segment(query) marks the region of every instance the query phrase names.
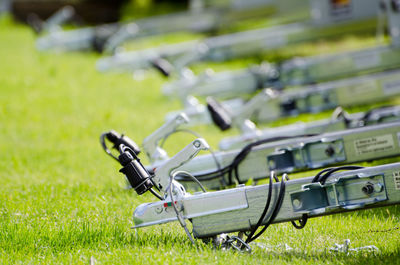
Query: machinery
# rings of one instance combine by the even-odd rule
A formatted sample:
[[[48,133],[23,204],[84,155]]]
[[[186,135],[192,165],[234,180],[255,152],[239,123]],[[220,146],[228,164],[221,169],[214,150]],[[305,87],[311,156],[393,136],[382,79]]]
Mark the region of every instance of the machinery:
[[[239,135],[223,138],[219,143],[219,149],[224,151],[242,148],[247,145],[254,142],[265,139],[271,139],[282,136],[310,135],[315,134],[322,134],[328,132],[338,131],[347,129],[367,126],[375,124],[381,124],[387,122],[400,120],[400,106],[387,106],[378,108],[365,112],[349,114],[340,107],[336,108],[332,113],[331,118],[310,122],[298,122],[284,126],[261,129],[254,128],[254,130],[245,132]]]
[[[118,159],[122,166],[121,172],[125,175],[136,192],[140,195],[151,189],[160,201],[140,205],[134,210],[133,218],[136,228],[178,221],[185,230],[191,241],[195,243],[194,238],[200,238],[206,240],[212,239],[218,245],[251,251],[250,243],[260,236],[269,226],[274,223],[291,221],[295,227],[299,229],[305,226],[309,218],[318,217],[350,211],[356,211],[376,207],[383,207],[400,203],[400,164],[398,163],[366,168],[355,166],[346,166],[324,169],[314,176],[300,179],[290,180],[286,173],[279,179],[273,170],[269,176],[269,184],[256,186],[245,186],[241,185],[235,188],[212,192],[208,192],[197,182],[203,190],[192,195],[174,178],[179,175],[192,176],[190,172],[180,170],[200,151],[208,148],[207,143],[202,139],[196,139],[177,154],[155,170],[152,176],[141,163],[133,150],[122,144],[118,147],[120,154]],[[367,147],[360,147],[369,143],[370,139],[360,139],[359,146],[359,151],[365,154],[363,150],[371,150]],[[399,149],[399,142],[397,137],[392,139],[393,148]],[[186,224],[187,220],[191,221],[193,229],[191,234]],[[225,234],[239,232],[238,236],[232,236]],[[153,188],[158,189],[161,195],[155,192]],[[261,232],[256,231],[262,226]]]
[[[199,104],[193,96],[210,96],[222,99],[232,99],[221,104],[226,109],[231,111],[230,116],[239,116],[262,122],[273,120],[277,118],[307,112],[316,112],[340,106],[349,106],[394,96],[399,93],[398,80],[398,70],[394,70],[400,68],[400,50],[398,50],[400,17],[395,5],[388,1],[386,10],[390,26],[389,30],[392,36],[391,45],[383,45],[367,49],[349,52],[292,59],[285,61],[278,65],[268,64],[267,63],[247,69],[215,74],[206,74],[196,77],[191,76],[165,85],[163,89],[164,94],[180,97],[185,106],[184,112],[189,116],[192,124],[210,123],[215,112],[209,114],[206,106]],[[262,88],[270,88],[277,91],[265,96],[265,92],[260,92],[255,98],[244,104],[246,98]],[[182,110],[168,114],[166,118],[173,117]],[[295,86],[286,92],[281,90],[289,86]],[[361,75],[357,77],[348,76]]]
[[[311,21],[299,22],[229,34],[207,38],[201,41],[192,41],[163,46],[142,50],[118,53],[112,56],[99,59],[97,66],[98,70],[103,71],[113,70],[118,71],[133,71],[141,69],[156,68],[167,76],[174,72],[184,76],[187,68],[190,64],[201,61],[223,61],[228,59],[260,54],[261,52],[270,51],[291,44],[352,32],[364,32],[376,28],[376,19],[379,8],[379,0],[355,0],[339,2],[330,0],[310,0]]]
[[[233,125],[241,128],[248,139],[225,140],[226,151],[220,151],[205,155],[198,155],[199,151],[211,149],[203,138],[196,139],[171,158],[162,148],[161,143],[181,126],[189,122],[188,115],[183,113],[175,116],[143,141],[143,148],[152,165],[144,166],[139,159],[140,149],[132,140],[113,131],[102,134],[101,139],[104,150],[122,165],[121,173],[125,175],[131,187],[140,195],[149,191],[160,201],[140,204],[133,213],[134,229],[178,221],[194,245],[196,238],[213,241],[215,245],[240,250],[251,251],[251,243],[256,239],[272,224],[290,221],[296,229],[305,228],[308,219],[327,215],[392,205],[400,203],[400,162],[367,168],[348,164],[400,156],[400,124],[398,107],[388,107],[349,115],[338,108],[331,119],[305,124],[296,124],[271,130],[269,135],[256,129],[244,113],[254,114],[256,107],[264,106],[267,101],[276,101],[271,116],[286,113],[301,113],[304,108],[323,109],[325,104],[332,107],[345,102],[365,102],[389,97],[399,93],[397,76],[394,71],[381,73],[364,82],[373,86],[362,87],[365,96],[358,98],[353,90],[361,89],[362,80],[346,80],[343,84],[304,90],[297,90],[281,92],[271,89],[265,89],[236,113],[234,117],[226,114],[215,101],[209,101],[209,107],[215,121],[223,128]],[[375,50],[384,60],[387,70],[396,65],[395,48],[381,47]],[[301,64],[293,68],[292,80],[301,80],[317,72],[323,74],[324,70],[317,67],[312,71],[305,71],[308,75],[297,75],[304,70]],[[309,170],[326,167],[316,174],[306,178],[290,180],[288,173]],[[346,54],[336,73],[346,73],[349,65],[354,66],[352,59]],[[368,53],[368,60],[361,61],[360,66],[383,65],[380,60],[371,60],[371,53]],[[251,179],[255,181],[267,179],[268,184],[255,186],[242,185]],[[119,151],[115,156],[107,146],[106,139]],[[185,188],[194,186],[200,191],[191,194]],[[395,12],[396,6],[392,0],[391,11]],[[207,192],[206,188],[225,190]],[[187,221],[191,222],[192,232],[188,229]],[[235,189],[226,187],[236,185]],[[349,94],[340,94],[350,90]],[[234,236],[227,233],[239,233]]]
[[[369,112],[349,115],[342,111],[337,111],[332,119],[300,124],[296,124],[272,129],[264,133],[240,136],[236,139],[225,138],[219,143],[227,149],[199,156],[180,168],[188,171],[207,188],[214,189],[222,188],[237,183],[245,183],[250,179],[257,180],[267,178],[271,171],[283,173],[302,171],[323,167],[367,161],[400,155],[400,146],[395,144],[400,134],[400,114],[399,107],[387,107],[373,110]],[[142,146],[151,164],[145,168],[151,173],[169,160],[168,154],[159,144],[178,129],[189,120],[184,114],[179,114],[175,119],[168,122],[145,139]],[[102,135],[101,140],[104,150],[111,155],[111,151],[106,144],[106,139],[116,147],[121,143],[122,137],[118,133],[111,131]],[[140,149],[129,140],[127,145],[134,151],[139,156]],[[176,179],[183,183],[187,183],[190,179],[184,176],[177,175]],[[237,143],[246,136],[249,137],[242,142]],[[118,160],[116,156],[112,155],[114,159]]]
[[[44,27],[37,41],[37,48],[40,50],[48,50],[52,49],[61,50],[84,50],[93,49],[100,52],[104,51],[108,52],[112,52],[122,43],[127,40],[168,33],[185,31],[194,32],[212,32],[217,30],[222,27],[226,27],[238,21],[255,17],[263,17],[272,13],[288,5],[288,1],[295,5],[296,1],[284,0],[284,5],[274,0],[252,0],[248,1],[238,0],[223,4],[214,6],[210,3],[200,4],[190,3],[191,9],[187,11],[172,14],[140,19],[126,23],[118,23],[106,24],[94,27],[86,27],[74,30],[67,30],[47,31]],[[242,2],[246,2],[245,6]]]
[[[352,106],[389,98],[400,94],[399,80],[399,70],[392,70],[400,68],[400,52],[398,48],[399,38],[400,13],[390,5],[387,9],[392,39],[392,45],[386,45],[358,51],[293,59],[284,62],[278,67],[266,65],[248,70],[230,73],[223,73],[209,78],[205,77],[191,85],[180,84],[182,89],[169,88],[168,91],[178,94],[185,104],[185,109],[177,111],[167,115],[167,119],[181,112],[187,114],[193,124],[200,124],[209,123],[213,120],[221,129],[231,128],[231,123],[235,123],[237,127],[243,131],[252,130],[253,126],[242,122],[250,119],[261,122],[271,121],[281,117],[310,112],[317,112],[341,106]],[[235,99],[219,104],[213,100],[209,100],[207,108],[191,96],[193,94],[202,96],[211,95],[215,97],[230,98],[254,92],[264,87],[268,87],[246,102],[241,98]],[[364,75],[320,83],[317,82],[350,76],[363,73]],[[282,90],[287,85],[303,85],[303,86]],[[379,72],[371,75],[365,75],[372,72]],[[311,83],[318,83],[314,85],[305,85]]]
[[[267,88],[260,91],[248,101],[242,98],[233,99],[221,102],[211,98],[207,98],[207,106],[200,104],[196,98],[189,96],[186,98],[185,109],[172,112],[167,114],[166,119],[167,121],[183,111],[190,119],[190,125],[207,124],[214,122],[220,128],[224,131],[234,126],[244,133],[255,130],[255,126],[251,121],[262,123],[273,121],[283,117],[294,116],[303,113],[316,113],[335,108],[339,106],[348,107],[386,100],[400,95],[400,70],[392,70],[379,73],[354,77],[311,85],[302,86],[291,89],[279,90],[272,88]]]

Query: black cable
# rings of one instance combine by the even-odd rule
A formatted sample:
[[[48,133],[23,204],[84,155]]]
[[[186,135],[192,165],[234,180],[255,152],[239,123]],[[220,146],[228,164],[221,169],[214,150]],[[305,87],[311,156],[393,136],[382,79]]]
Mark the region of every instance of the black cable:
[[[254,236],[250,238],[249,237],[246,239],[246,243],[249,243],[253,241],[263,234],[266,230],[272,223],[276,217],[282,205],[285,193],[285,179],[287,175],[285,173],[282,177],[281,182],[280,189],[276,203],[272,213],[269,219],[264,226],[261,231]]]
[[[239,164],[243,161],[252,150],[253,148],[258,146],[264,144],[277,141],[302,137],[309,137],[318,135],[316,134],[303,134],[305,135],[287,136],[280,136],[263,139],[247,145],[239,152],[232,162],[230,166],[232,171],[234,172],[236,180],[240,183],[241,183],[240,179],[239,178],[238,168]],[[229,183],[232,184],[232,180],[231,173],[230,171],[229,179]]]
[[[325,169],[324,169],[317,173],[313,179],[312,182],[318,182],[321,175],[326,172],[334,168],[327,168]]]
[[[299,219],[299,223],[298,225],[295,221],[291,221],[292,225],[297,229],[301,229],[304,228],[307,223],[308,219],[308,215],[307,214],[303,214],[301,219]]]
[[[272,175],[275,174],[274,171],[272,171],[269,177],[269,186],[267,199],[266,204],[262,213],[258,221],[251,231],[250,230],[250,234],[247,236],[246,243],[249,243],[252,237],[255,233],[259,227],[261,225],[264,218],[268,211],[272,196],[272,188],[273,184],[272,179]]]
[[[153,188],[151,188],[150,191],[154,196],[161,200],[162,200],[164,199],[160,196],[162,195],[159,195],[156,191],[155,192]]]
[[[277,141],[296,138],[303,137],[309,137],[319,135],[317,134],[303,134],[305,135],[287,136],[280,136],[259,140],[255,142],[249,144],[242,148],[242,150],[238,153],[230,164],[220,169],[210,172],[202,174],[194,175],[197,179],[202,180],[210,180],[222,177],[226,174],[228,174],[228,185],[233,184],[233,174],[238,183],[242,183],[239,176],[238,168],[240,164],[247,156],[251,152],[253,148],[258,146],[264,144]],[[190,181],[189,179],[179,178],[179,181]]]
[[[105,139],[107,134],[108,133],[102,133],[100,137],[100,142],[102,146],[104,151],[110,156],[114,159],[119,162],[119,159],[115,156],[112,154],[111,150],[107,147]]]
[[[365,168],[361,166],[340,166],[340,167],[324,169],[324,170],[319,173],[323,172],[321,173],[323,174],[317,174],[317,176],[311,181],[314,182],[319,182],[323,185],[329,176],[333,174],[335,172],[343,170],[355,170]],[[318,175],[318,179],[317,177]]]

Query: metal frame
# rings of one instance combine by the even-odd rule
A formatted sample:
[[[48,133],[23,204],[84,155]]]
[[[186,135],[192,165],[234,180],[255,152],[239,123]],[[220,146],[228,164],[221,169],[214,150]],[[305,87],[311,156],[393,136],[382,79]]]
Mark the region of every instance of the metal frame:
[[[250,179],[257,180],[267,178],[271,172],[284,173],[304,171],[324,167],[368,161],[400,155],[399,137],[400,133],[400,121],[333,132],[312,136],[301,136],[275,141],[268,139],[250,147],[227,151],[219,151],[211,155],[204,155],[198,156],[181,167],[182,170],[190,172],[194,176],[206,187],[212,189],[222,188],[235,183],[245,183]],[[218,169],[228,167],[243,154],[244,150],[249,151],[235,168],[219,175]],[[192,186],[187,178],[178,178],[182,182]],[[373,141],[378,141],[378,145]]]
[[[346,15],[340,18],[336,17],[333,13],[326,10],[319,10],[325,8],[330,10],[335,7],[328,4],[324,5],[319,4],[320,1],[311,1],[312,11],[318,10],[320,14],[324,13],[331,14],[330,16],[317,16],[306,22],[301,22],[247,31],[207,38],[202,41],[194,41],[130,52],[126,52],[110,57],[101,58],[97,63],[97,68],[101,71],[117,70],[120,71],[132,71],[154,67],[154,61],[162,59],[170,62],[178,74],[184,75],[187,66],[199,61],[219,61],[257,54],[264,51],[270,51],[283,46],[311,40],[322,37],[332,36],[349,32],[365,31],[375,26],[375,23],[366,23],[366,21],[372,21],[377,15],[377,11],[379,8],[379,1],[375,0],[368,0],[368,4],[363,0],[351,0],[352,5],[357,6],[357,8],[349,9],[350,16]],[[326,0],[324,2],[331,2]]]
[[[303,86],[281,91],[266,89],[262,90],[247,102],[243,99],[239,98],[221,102],[221,106],[220,111],[229,116],[231,120],[231,126],[240,129],[243,133],[254,132],[255,127],[249,120],[257,122],[269,122],[284,117],[295,116],[301,113],[315,113],[335,108],[339,106],[347,107],[360,105],[371,102],[377,102],[389,99],[400,94],[400,70],[392,70],[385,72],[349,78],[340,80],[321,83],[314,85]],[[185,109],[171,112],[166,115],[166,121],[180,113],[185,113],[189,118],[191,122],[187,125],[208,124],[212,123],[212,117],[207,107],[189,97]]]
[[[262,1],[254,0],[250,0],[250,6],[238,5],[230,2],[223,5],[214,6],[209,2],[203,9],[201,6],[196,8],[194,4],[192,9],[187,11],[176,13],[140,19],[127,23],[120,23],[106,24],[95,27],[87,27],[75,30],[66,30],[48,31],[37,39],[37,48],[40,50],[48,50],[52,49],[63,50],[85,50],[94,48],[100,51],[112,52],[122,43],[127,40],[156,35],[174,32],[186,31],[197,32],[211,32],[223,27],[225,27],[239,20],[248,19],[257,16],[261,17],[274,13],[276,6],[280,7],[279,1],[271,0]],[[287,0],[295,4],[297,1]],[[243,2],[241,0],[235,2]]]
[[[284,193],[280,207],[275,207],[278,211],[271,223],[292,221],[304,218],[318,217],[327,215],[376,207],[383,207],[400,203],[400,163],[386,165],[333,174],[324,181],[315,182],[315,177],[287,181],[285,186]],[[268,189],[272,194],[272,201],[276,203],[279,199],[279,188],[281,184],[273,184],[271,191],[268,185],[252,186],[243,186],[222,191],[198,193],[192,195],[188,193],[180,186],[176,191],[174,198],[168,197],[158,202],[142,204],[136,208],[133,217],[136,228],[166,223],[179,220],[182,224],[186,218],[192,222],[194,235],[199,238],[207,238],[214,237],[222,233],[251,231],[256,225],[265,206]],[[171,175],[183,157],[190,158],[198,151],[193,151],[194,142],[183,150],[165,164],[160,175],[161,179],[172,181]],[[273,213],[271,208],[266,214],[261,224],[266,224]],[[155,179],[155,183],[159,183],[160,179]]]
[[[379,109],[366,113],[359,113],[347,116],[343,113],[336,113],[334,119],[319,121],[301,125],[291,125],[271,130],[262,137],[258,133],[257,138],[249,139],[246,146],[234,150],[220,151],[209,154],[198,156],[179,168],[189,172],[205,186],[212,189],[222,188],[235,183],[245,183],[250,179],[257,180],[269,177],[271,171],[282,173],[304,171],[329,166],[368,161],[400,155],[400,115],[399,107]],[[144,140],[143,147],[145,152],[151,162],[147,169],[158,174],[171,160],[163,149],[159,147],[158,143],[187,121],[186,115],[182,114],[163,126]],[[177,176],[176,178],[187,185],[191,185],[188,178]]]
[[[398,11],[394,11],[390,1],[386,0],[386,5],[392,7],[385,10],[388,14],[389,28],[392,38],[392,45],[386,45],[357,51],[291,59],[278,65],[265,63],[259,66],[254,66],[247,69],[223,72],[216,74],[208,71],[197,77],[190,75],[185,75],[180,80],[164,85],[163,89],[164,95],[179,96],[186,106],[185,112],[190,113],[191,120],[203,119],[207,122],[207,117],[194,118],[195,114],[201,116],[195,109],[202,110],[206,109],[199,106],[193,107],[191,96],[211,96],[222,99],[230,98],[247,97],[259,89],[270,87],[279,90],[288,86],[294,86],[318,83],[340,78],[348,77],[357,74],[361,74],[386,71],[400,67],[400,52],[398,48],[400,27],[400,15]],[[366,81],[378,82],[388,74],[373,76],[371,81],[366,76],[339,82],[326,83],[322,87],[336,86],[343,86],[349,84],[354,91],[356,86],[367,86]],[[318,90],[320,86],[311,86]],[[304,90],[311,87],[307,85]],[[327,63],[331,67],[326,67]]]
[[[400,106],[394,106],[392,107],[384,107],[364,112],[349,114],[339,107],[333,112],[331,118],[310,122],[298,122],[288,125],[279,127],[267,128],[262,130],[255,128],[254,131],[249,131],[236,136],[227,137],[222,139],[219,143],[219,150],[229,150],[241,148],[248,144],[259,140],[278,137],[281,136],[289,136],[313,134],[321,134],[321,133],[337,131],[353,128],[368,126],[374,124],[379,124],[391,121],[400,120]]]

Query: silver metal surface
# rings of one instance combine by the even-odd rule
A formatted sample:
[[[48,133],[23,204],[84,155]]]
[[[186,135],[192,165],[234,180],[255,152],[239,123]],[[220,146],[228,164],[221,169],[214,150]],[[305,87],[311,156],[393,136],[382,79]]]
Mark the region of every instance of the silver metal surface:
[[[369,7],[358,9],[357,15],[350,15],[345,18],[339,20],[331,16],[324,16],[325,22],[323,23],[319,20],[315,23],[311,21],[293,23],[265,28],[246,31],[207,38],[202,41],[196,42],[178,43],[175,48],[174,45],[163,46],[146,50],[136,51],[136,54],[143,54],[144,56],[138,57],[132,56],[132,53],[124,54],[114,58],[110,57],[99,61],[98,66],[98,70],[109,70],[113,69],[121,71],[127,69],[131,71],[150,67],[154,57],[166,59],[172,63],[178,73],[191,64],[200,61],[208,60],[213,61],[220,61],[245,56],[257,54],[263,51],[270,51],[283,46],[316,39],[322,36],[329,36],[343,34],[347,31],[351,32],[364,31],[374,23],[366,23],[361,27],[345,27],[354,24],[359,25],[361,21],[371,22],[371,17],[377,16],[377,12],[379,8],[377,0],[354,0],[351,2],[359,2]],[[327,8],[329,9],[335,7],[328,5],[319,6],[315,9]],[[331,3],[331,0],[324,0],[324,2]],[[357,11],[350,10],[350,14]],[[180,49],[183,45],[187,49]],[[322,13],[327,13],[330,11],[326,11]],[[164,51],[168,49],[169,53]]]
[[[373,109],[369,113],[356,113],[350,115],[344,112],[342,108],[336,109],[333,113],[332,117],[333,118],[310,122],[297,122],[289,125],[278,127],[268,128],[261,130],[256,130],[252,132],[248,132],[235,136],[223,138],[219,143],[219,150],[229,150],[241,148],[250,143],[262,139],[275,138],[281,136],[290,136],[312,134],[321,134],[323,133],[337,131],[369,125],[399,120],[400,118],[400,106],[394,106],[392,107]]]
[[[273,223],[292,221],[302,218],[303,214],[307,214],[309,218],[375,207],[382,207],[400,203],[400,196],[399,179],[395,179],[400,173],[400,163],[386,165],[350,171],[335,173],[328,178],[325,184],[318,183],[311,183],[313,177],[287,181],[282,205]],[[181,200],[183,205],[182,211],[185,219],[191,218],[193,226],[194,235],[201,238],[210,237],[223,233],[243,231],[249,231],[257,222],[265,205],[268,189],[268,184],[258,186],[249,186],[221,191],[204,193],[196,195],[188,195]],[[175,221],[176,219],[162,201],[148,204],[143,204],[135,210],[134,217],[135,227],[141,227]],[[272,203],[277,201],[280,183],[273,184]],[[377,185],[381,187],[365,193],[365,187],[369,185]],[[272,208],[267,213],[264,224],[272,212]],[[184,204],[190,199],[190,204]],[[160,207],[164,207],[161,212]]]
[[[144,139],[142,145],[145,152],[151,163],[155,163],[157,161],[164,160],[168,159],[167,153],[159,146],[159,142],[170,134],[177,130],[179,126],[188,122],[188,118],[185,114],[181,113],[163,125],[150,135]]]
[[[400,122],[390,122],[385,124],[381,124],[306,137],[298,137],[291,139],[269,142],[255,146],[243,161],[238,165],[238,173],[240,182],[244,183],[251,178],[255,180],[265,178],[269,175],[272,169],[278,172],[285,172],[302,171],[322,167],[353,163],[372,160],[400,155],[400,146],[399,142],[400,128]],[[201,180],[207,176],[199,177],[201,175],[217,171],[218,167],[215,161],[215,159],[219,162],[221,168],[229,166],[241,151],[241,149],[238,150],[224,151],[215,152],[215,157],[211,155],[204,155],[198,156],[181,167],[181,169],[190,172],[199,179],[204,186],[213,189],[224,187],[224,184],[233,184],[235,180],[234,176],[226,175],[208,180]]]
[[[153,180],[156,184],[160,190],[161,190],[165,193],[167,192],[173,171],[181,167],[195,157],[200,150],[205,150],[209,149],[209,145],[207,143],[204,139],[198,138],[188,145],[173,157],[167,160],[158,167],[154,169],[154,175]]]
[[[381,101],[387,99],[400,95],[400,70],[392,70],[379,73],[354,77],[321,83],[314,85],[302,86],[272,94],[261,91],[255,96],[256,100],[250,100],[246,102],[243,100],[235,100],[220,102],[224,107],[230,111],[233,124],[241,131],[242,125],[248,119],[258,122],[269,122],[287,116],[293,116],[303,113],[315,113],[330,109],[333,109],[339,106],[345,107],[354,106]],[[180,110],[172,113],[185,112],[189,118],[194,117],[195,121],[189,123],[188,125],[207,124],[212,121],[209,113],[206,108],[199,105],[195,108],[189,108],[186,110]],[[378,58],[390,58],[391,62],[384,64],[378,64],[375,66],[392,68],[400,62],[400,49],[396,50],[386,48],[384,49],[377,49],[383,52]],[[320,57],[320,68],[327,68],[324,64],[336,65],[328,60],[324,63]],[[369,58],[368,53],[363,53],[364,58]],[[364,70],[369,70],[365,64]],[[236,105],[230,106],[232,101]],[[351,58],[350,54],[347,58]],[[313,66],[317,69],[316,65]]]

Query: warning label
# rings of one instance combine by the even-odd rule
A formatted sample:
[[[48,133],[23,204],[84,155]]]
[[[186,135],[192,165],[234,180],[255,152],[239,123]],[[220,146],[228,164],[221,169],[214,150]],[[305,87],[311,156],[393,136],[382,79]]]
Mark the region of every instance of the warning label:
[[[362,155],[372,153],[385,151],[389,150],[394,149],[394,142],[393,138],[391,134],[387,134],[381,136],[359,139],[354,141],[356,153],[358,155]]]
[[[400,172],[396,171],[398,172],[393,172],[393,175],[395,187],[396,190],[400,190]]]

